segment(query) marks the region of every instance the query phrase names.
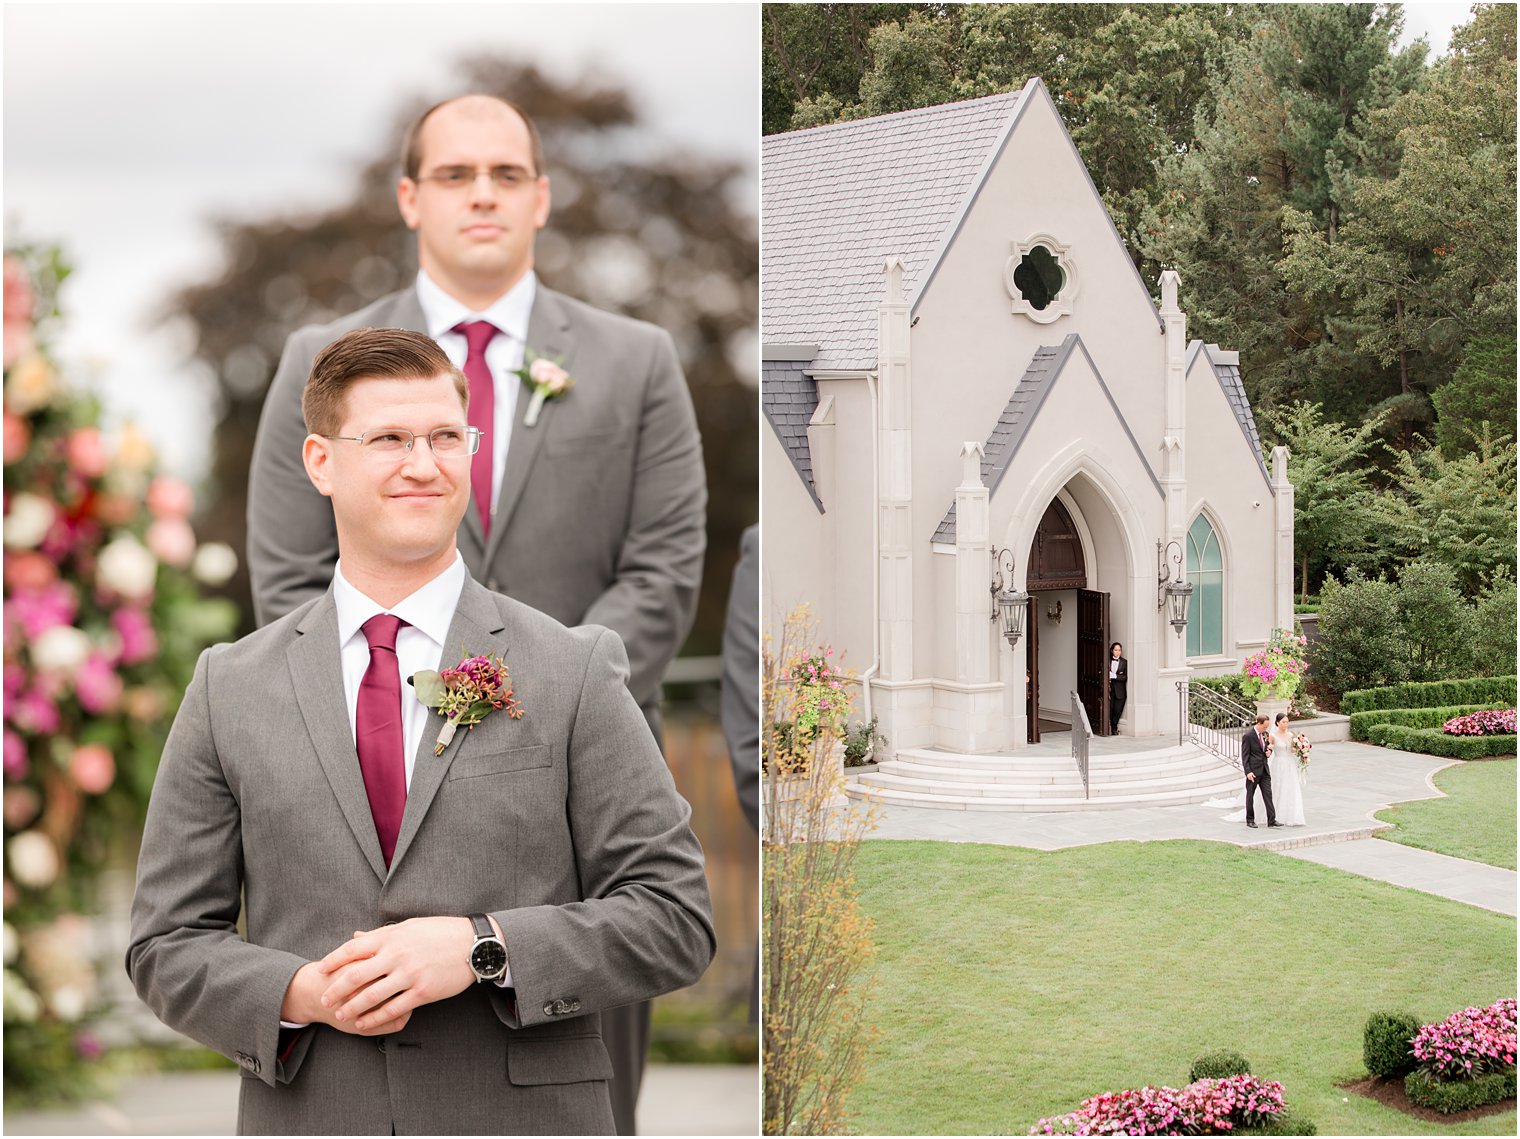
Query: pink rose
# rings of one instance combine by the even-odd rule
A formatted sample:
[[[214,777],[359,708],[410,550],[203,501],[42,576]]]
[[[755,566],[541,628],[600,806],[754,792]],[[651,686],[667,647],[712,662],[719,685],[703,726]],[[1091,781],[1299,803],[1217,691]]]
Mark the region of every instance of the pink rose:
[[[3,734],[3,765],[4,775],[7,780],[18,781],[26,776],[28,769],[28,756],[26,744],[18,734],[6,729]],[[6,791],[6,808],[9,808],[11,792]]]
[[[95,427],[82,427],[69,433],[66,444],[67,459],[74,472],[87,478],[97,478],[105,473],[109,464],[109,457],[100,430]]]
[[[35,640],[50,629],[71,624],[79,608],[73,588],[68,583],[56,581],[41,590],[27,590],[17,589],[6,604],[7,625],[13,619],[18,622],[28,640]]]
[[[4,791],[3,813],[5,824],[14,830],[19,830],[30,824],[37,816],[41,808],[41,798],[34,789],[24,786],[9,786]]]
[[[8,705],[8,716],[14,725],[34,735],[49,735],[58,731],[61,722],[57,708],[49,697],[40,691],[33,690],[22,695]]]
[[[546,389],[549,395],[558,395],[567,389],[570,383],[569,376],[561,366],[546,358],[537,358],[529,367],[529,376],[532,383]]]
[[[3,461],[5,465],[11,465],[25,456],[31,439],[31,429],[24,419],[5,411],[3,419],[4,426],[3,435]]]
[[[5,559],[4,577],[11,590],[41,591],[58,579],[56,565],[44,555],[29,551],[12,554]]]
[[[194,556],[196,545],[195,535],[189,524],[181,517],[161,517],[151,524],[146,535],[147,548],[162,562],[178,568],[187,568]]]
[[[75,690],[81,705],[87,712],[98,715],[113,712],[120,704],[124,687],[121,678],[105,657],[98,653],[92,653],[75,672],[74,681]]]
[[[188,485],[179,479],[168,475],[160,475],[153,479],[147,491],[146,502],[151,513],[158,519],[187,519],[193,510],[193,495]]]
[[[103,745],[87,744],[75,749],[69,759],[69,772],[76,785],[84,792],[98,795],[109,789],[114,781],[116,771],[113,755]]]
[[[119,662],[124,665],[136,664],[153,657],[159,651],[156,634],[148,617],[142,610],[130,607],[123,607],[112,613],[112,625],[121,642]]]
[[[6,369],[33,348],[32,321],[35,305],[35,299],[28,273],[19,258],[5,256],[3,279],[3,332],[4,336],[3,363]]]

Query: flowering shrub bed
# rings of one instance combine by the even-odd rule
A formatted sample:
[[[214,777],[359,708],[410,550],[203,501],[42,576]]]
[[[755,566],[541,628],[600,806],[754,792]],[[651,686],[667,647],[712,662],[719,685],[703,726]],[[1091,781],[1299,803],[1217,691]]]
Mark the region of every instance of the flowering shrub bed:
[[[1490,710],[1480,711],[1456,717],[1446,721],[1443,725],[1443,731],[1449,735],[1462,736],[1483,736],[1516,733],[1516,710],[1512,708],[1503,710]]]
[[[184,482],[159,473],[149,442],[129,427],[110,438],[99,426],[99,407],[64,384],[39,341],[55,309],[45,292],[66,274],[55,255],[7,256],[4,265],[4,612],[4,1031],[7,1101],[36,1101],[88,1091],[88,1065],[103,1047],[87,1026],[96,1006],[96,968],[121,969],[119,958],[96,961],[88,913],[95,875],[114,849],[141,821],[166,733],[201,647],[232,632],[237,615],[229,603],[201,600],[196,580],[214,585],[232,576],[237,558],[225,545],[198,545],[189,521],[193,498]],[[31,287],[34,274],[45,283],[41,302]]]
[[[1513,1068],[1516,1062],[1516,999],[1503,999],[1485,1008],[1469,1007],[1454,1013],[1441,1022],[1422,1027],[1411,1043],[1411,1050],[1416,1060],[1433,1075],[1446,1080],[1472,1078],[1484,1073]]]
[[[1304,652],[1307,642],[1305,637],[1283,629],[1274,629],[1267,645],[1263,650],[1247,658],[1244,669],[1243,691],[1254,700],[1282,700],[1291,698],[1298,690],[1307,667]]]
[[[1030,1129],[1030,1135],[1145,1135],[1224,1134],[1244,1128],[1265,1126],[1286,1112],[1281,1084],[1244,1074],[1218,1079],[1200,1079],[1181,1089],[1150,1086],[1087,1098],[1076,1112],[1041,1120]]]
[[[852,703],[849,688],[853,675],[833,662],[834,649],[823,646],[805,655],[799,653],[788,662],[782,662],[786,680],[774,700],[783,716],[773,723],[767,735],[773,747],[762,746],[762,769],[769,771],[772,750],[775,754],[777,769],[784,774],[801,774],[807,771],[811,755],[822,739],[844,741],[846,717]]]

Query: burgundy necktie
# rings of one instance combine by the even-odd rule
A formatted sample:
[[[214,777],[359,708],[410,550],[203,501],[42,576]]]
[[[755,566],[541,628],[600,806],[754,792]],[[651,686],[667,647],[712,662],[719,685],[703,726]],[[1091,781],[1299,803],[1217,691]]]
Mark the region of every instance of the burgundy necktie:
[[[469,387],[469,424],[482,430],[481,446],[472,458],[471,471],[472,490],[480,516],[483,532],[489,532],[492,506],[493,469],[494,385],[485,355],[487,346],[500,330],[488,321],[466,321],[455,326],[452,330],[465,336],[468,349],[463,371]]]
[[[357,754],[385,864],[389,866],[397,841],[407,795],[399,667],[396,652],[397,633],[406,622],[393,615],[378,613],[361,626],[370,650],[370,661],[358,690],[355,726]]]

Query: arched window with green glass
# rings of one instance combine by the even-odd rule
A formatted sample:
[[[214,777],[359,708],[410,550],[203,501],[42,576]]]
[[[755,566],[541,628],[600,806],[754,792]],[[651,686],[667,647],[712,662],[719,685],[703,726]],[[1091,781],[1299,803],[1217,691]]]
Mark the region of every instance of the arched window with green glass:
[[[1200,513],[1189,530],[1187,546],[1187,575],[1194,588],[1187,630],[1187,652],[1189,657],[1223,655],[1223,572],[1222,555],[1218,537],[1206,515]]]

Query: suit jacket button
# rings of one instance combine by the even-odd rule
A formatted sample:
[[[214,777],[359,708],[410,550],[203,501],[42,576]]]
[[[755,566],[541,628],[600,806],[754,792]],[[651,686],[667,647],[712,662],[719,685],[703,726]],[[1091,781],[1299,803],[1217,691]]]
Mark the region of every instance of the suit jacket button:
[[[577,1000],[572,1000],[569,1011],[574,1012],[580,1011],[581,1003]]]
[[[554,1006],[552,1002],[545,1004],[543,1011],[545,1016],[550,1016],[554,1015]]]
[[[377,1041],[377,1050],[383,1054],[387,1051],[384,1039]]]

